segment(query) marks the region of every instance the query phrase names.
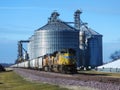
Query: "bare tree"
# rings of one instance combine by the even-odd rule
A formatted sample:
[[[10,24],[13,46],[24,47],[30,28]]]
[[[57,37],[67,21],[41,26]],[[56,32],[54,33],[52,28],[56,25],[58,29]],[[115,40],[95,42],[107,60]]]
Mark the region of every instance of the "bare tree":
[[[116,51],[110,55],[110,60],[111,58],[113,62],[114,61],[118,59],[120,59],[120,50]]]

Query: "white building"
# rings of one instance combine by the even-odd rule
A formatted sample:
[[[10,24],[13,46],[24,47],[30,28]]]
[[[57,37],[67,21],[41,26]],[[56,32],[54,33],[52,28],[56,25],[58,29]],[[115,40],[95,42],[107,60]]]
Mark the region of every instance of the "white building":
[[[108,63],[97,67],[98,71],[113,72],[119,72],[120,74],[120,59],[119,59],[115,61],[113,61]]]

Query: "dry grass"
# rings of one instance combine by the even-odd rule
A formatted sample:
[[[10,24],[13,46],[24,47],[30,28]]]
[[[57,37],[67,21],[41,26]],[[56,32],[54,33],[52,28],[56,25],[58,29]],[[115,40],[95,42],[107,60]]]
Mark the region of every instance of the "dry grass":
[[[69,89],[62,88],[58,86],[54,85],[39,83],[32,83],[24,80],[23,78],[11,71],[12,72],[1,72],[0,75],[0,90],[67,90]]]
[[[98,76],[111,77],[116,78],[120,78],[120,73],[115,73],[105,72],[101,72],[93,70],[90,71],[79,71],[80,75],[81,74],[94,75]]]

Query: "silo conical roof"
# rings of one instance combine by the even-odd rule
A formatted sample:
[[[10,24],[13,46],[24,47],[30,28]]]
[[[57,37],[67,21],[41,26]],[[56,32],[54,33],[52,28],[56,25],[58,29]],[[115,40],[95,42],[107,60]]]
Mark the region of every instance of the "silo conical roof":
[[[61,21],[55,21],[57,22],[52,22],[48,23],[42,27],[37,30],[68,30],[71,31],[69,30],[73,31],[77,30],[66,23]]]
[[[42,30],[64,30],[62,31],[67,30],[71,31],[69,30],[74,31],[77,30],[73,27],[69,25],[65,22],[64,22],[59,19],[58,18],[59,14],[57,12],[53,12],[51,15],[51,17],[49,19],[48,23],[42,27],[37,30],[37,31]]]
[[[86,37],[97,36],[101,36],[103,35],[99,33],[90,28],[89,29],[86,25],[82,25],[84,26],[81,26],[80,31],[84,31],[86,35]]]

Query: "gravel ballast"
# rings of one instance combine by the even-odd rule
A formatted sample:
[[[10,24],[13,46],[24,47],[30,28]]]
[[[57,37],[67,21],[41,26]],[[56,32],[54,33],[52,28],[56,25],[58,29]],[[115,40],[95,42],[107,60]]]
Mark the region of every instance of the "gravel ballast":
[[[67,75],[56,73],[43,72],[43,71],[32,70],[24,69],[17,68],[13,69],[14,71],[25,79],[33,82],[42,82],[46,83],[53,84],[61,86],[61,85],[64,86],[75,86],[80,87],[78,86],[90,87],[91,89],[92,90],[120,90],[120,83],[117,82],[117,83],[112,82],[114,83],[108,82],[108,83],[96,81],[95,80],[91,81],[93,80],[77,80],[76,77],[75,79],[73,75]],[[89,76],[86,76],[87,79]],[[84,76],[83,77],[84,79]]]

